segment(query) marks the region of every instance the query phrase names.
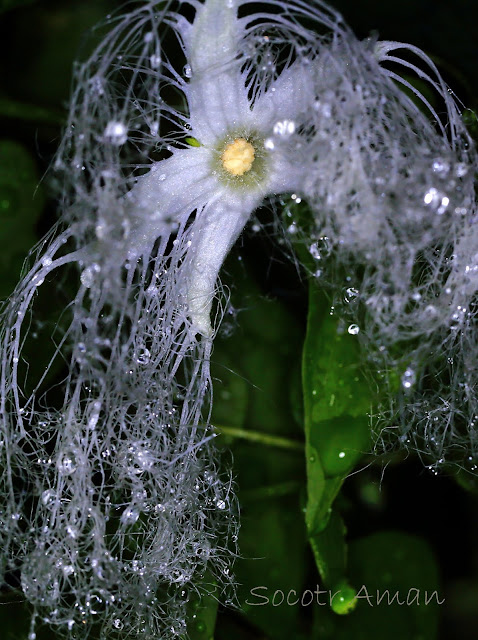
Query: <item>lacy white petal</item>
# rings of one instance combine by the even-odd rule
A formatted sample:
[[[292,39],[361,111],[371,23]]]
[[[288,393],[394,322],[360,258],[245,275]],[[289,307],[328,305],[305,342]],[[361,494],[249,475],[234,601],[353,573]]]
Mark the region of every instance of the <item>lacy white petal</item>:
[[[250,108],[243,78],[240,72],[240,64],[237,59],[238,47],[241,36],[241,26],[237,16],[236,2],[225,2],[225,0],[212,0],[198,8],[194,23],[186,29],[182,29],[182,35],[187,53],[188,63],[191,69],[191,80],[184,90],[189,105],[190,123],[195,136],[205,145],[212,144],[236,127],[246,125],[250,119]]]
[[[284,120],[293,121],[308,111],[313,104],[315,96],[314,87],[314,63],[306,65],[300,59],[283,71],[280,75],[263,94],[257,97],[253,110],[253,123],[259,130],[264,131],[268,129],[276,123]]]
[[[307,157],[305,157],[294,149],[278,149],[277,152],[272,152],[270,174],[268,178],[267,187],[269,194],[277,194],[291,192],[297,192],[304,195],[304,185],[307,175]]]
[[[215,289],[219,271],[229,251],[234,244],[248,220],[252,212],[260,203],[262,196],[231,197],[230,194],[223,194],[216,202],[210,203],[203,211],[199,213],[194,225],[191,245],[188,251],[187,266],[187,300],[189,315],[193,324],[194,330],[208,337],[213,333],[210,321],[212,303],[215,296]]]
[[[130,252],[134,253],[138,250],[144,251],[172,222],[190,214],[196,208],[200,209],[213,198],[218,186],[217,181],[211,170],[212,159],[210,150],[200,147],[191,147],[190,149],[176,150],[173,156],[165,160],[154,163],[148,173],[140,177],[134,187],[127,195],[132,223]]]

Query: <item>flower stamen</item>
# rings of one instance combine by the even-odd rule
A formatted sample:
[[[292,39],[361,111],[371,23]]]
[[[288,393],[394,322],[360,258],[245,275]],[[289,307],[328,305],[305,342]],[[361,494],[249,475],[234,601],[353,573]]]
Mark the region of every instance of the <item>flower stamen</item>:
[[[252,167],[255,157],[255,151],[253,145],[244,138],[241,137],[236,139],[225,147],[221,157],[223,167],[226,171],[235,176],[241,176],[248,172]]]

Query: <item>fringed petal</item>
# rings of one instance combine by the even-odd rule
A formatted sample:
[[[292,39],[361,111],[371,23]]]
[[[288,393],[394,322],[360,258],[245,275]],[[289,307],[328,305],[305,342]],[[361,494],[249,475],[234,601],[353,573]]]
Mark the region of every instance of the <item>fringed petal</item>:
[[[223,195],[214,202],[210,202],[207,206],[198,216],[191,234],[191,243],[186,261],[187,299],[189,314],[194,330],[207,337],[211,337],[213,333],[210,316],[219,271],[229,251],[236,241],[254,209],[259,205],[262,196],[253,197],[235,198]]]
[[[149,172],[139,178],[135,186],[127,195],[132,221],[129,248],[130,257],[147,252],[159,236],[169,233],[178,221],[190,215],[195,209],[200,209],[212,198],[218,187],[217,179],[211,172],[212,157],[210,151],[201,147],[192,147],[188,149],[175,151],[173,156],[165,160],[153,164]]]
[[[315,96],[314,75],[314,64],[305,64],[303,60],[297,60],[279,76],[263,94],[257,97],[253,110],[253,123],[261,131],[271,128],[276,124],[280,127],[281,123],[286,119],[293,125],[294,120],[308,111],[314,103]]]
[[[237,17],[237,2],[224,2],[224,0],[212,0],[199,7],[193,24],[188,28],[182,28],[181,34],[187,54],[188,62],[187,73],[191,79],[185,90],[190,112],[190,123],[195,136],[205,145],[212,144],[219,138],[223,137],[227,131],[245,125],[250,118],[250,108],[246,90],[241,75],[238,57],[238,44],[241,38],[241,24]]]

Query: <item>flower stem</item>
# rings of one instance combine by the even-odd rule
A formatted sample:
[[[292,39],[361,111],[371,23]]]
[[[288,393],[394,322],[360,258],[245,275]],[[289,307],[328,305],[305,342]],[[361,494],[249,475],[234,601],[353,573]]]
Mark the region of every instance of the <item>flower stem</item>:
[[[222,426],[223,425],[214,425],[214,428],[218,434],[234,438],[247,440],[250,442],[259,443],[266,446],[275,447],[297,451],[304,453],[304,446],[302,442],[260,432],[247,430],[239,428]]]

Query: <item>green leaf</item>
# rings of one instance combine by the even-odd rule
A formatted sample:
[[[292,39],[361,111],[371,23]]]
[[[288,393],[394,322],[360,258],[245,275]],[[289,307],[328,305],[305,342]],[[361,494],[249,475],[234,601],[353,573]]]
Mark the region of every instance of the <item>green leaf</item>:
[[[309,310],[306,336],[303,353],[303,370],[304,420],[306,440],[307,490],[306,523],[317,566],[324,581],[331,586],[345,573],[345,559],[338,564],[338,558],[345,558],[345,544],[343,538],[343,526],[336,515],[329,524],[331,507],[344,480],[370,446],[371,430],[369,416],[372,402],[370,388],[361,371],[359,348],[356,337],[341,329],[338,319],[328,313],[329,306],[324,295],[318,291],[315,283],[311,282],[309,290]]]
[[[310,533],[320,529],[321,525],[342,482],[358,461],[369,449],[371,433],[369,415],[372,404],[370,387],[361,370],[359,347],[355,336],[341,330],[337,319],[329,314],[327,301],[312,282],[310,288],[308,324],[303,354],[303,384],[307,459],[308,499],[306,521]]]
[[[347,550],[345,542],[345,527],[342,519],[335,510],[333,511],[325,528],[322,532],[311,536],[309,540],[311,545],[319,572],[325,585],[332,586],[337,584],[344,579],[346,568],[346,556]]]
[[[214,636],[219,601],[218,600],[219,596],[217,588],[213,585],[205,585],[209,588],[208,592],[200,597],[195,597],[190,604],[190,613],[188,627],[188,636],[189,640],[208,640]]]

